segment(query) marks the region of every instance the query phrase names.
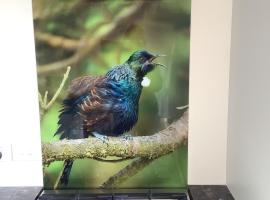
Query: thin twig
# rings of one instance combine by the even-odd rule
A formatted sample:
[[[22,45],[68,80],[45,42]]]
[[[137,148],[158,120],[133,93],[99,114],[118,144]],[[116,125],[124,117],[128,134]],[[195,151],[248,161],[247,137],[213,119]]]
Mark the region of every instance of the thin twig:
[[[52,105],[55,101],[59,95],[64,86],[65,83],[68,77],[69,73],[71,69],[70,65],[69,67],[68,65],[66,73],[64,75],[61,83],[59,87],[52,98],[47,105],[46,104],[45,110],[48,110]],[[45,97],[47,96],[45,92]]]
[[[62,90],[69,75],[71,68],[72,67],[68,66],[67,69],[66,73],[65,73],[61,82],[57,90],[50,101],[47,104],[48,98],[48,91],[45,91],[44,97],[43,98],[39,91],[38,93],[39,102],[40,108],[40,115],[41,119],[42,117],[48,110],[53,104],[59,95]]]
[[[48,96],[48,91],[46,89],[44,96],[43,103],[46,107],[47,104]]]
[[[44,106],[42,95],[41,96],[40,92],[38,92],[38,96],[40,107],[43,108]]]

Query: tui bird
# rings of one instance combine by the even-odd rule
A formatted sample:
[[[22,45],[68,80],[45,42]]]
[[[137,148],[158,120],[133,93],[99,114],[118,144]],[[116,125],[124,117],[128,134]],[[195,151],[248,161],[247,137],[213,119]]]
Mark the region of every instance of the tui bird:
[[[103,140],[108,136],[119,136],[128,131],[135,125],[138,119],[138,114],[139,100],[142,89],[141,83],[144,76],[158,66],[165,67],[165,66],[159,63],[153,63],[154,59],[163,55],[155,55],[145,51],[135,51],[125,63],[116,66],[109,70],[105,76],[88,76],[80,77],[72,81],[71,85],[69,88],[67,97],[63,101],[63,107],[60,111],[59,119],[58,123],[59,127],[55,134],[56,135],[60,135],[60,139],[74,139],[85,138],[91,135],[99,138]],[[68,179],[73,162],[72,160],[66,160],[64,164],[64,168],[60,179],[60,183],[66,185],[68,184]]]

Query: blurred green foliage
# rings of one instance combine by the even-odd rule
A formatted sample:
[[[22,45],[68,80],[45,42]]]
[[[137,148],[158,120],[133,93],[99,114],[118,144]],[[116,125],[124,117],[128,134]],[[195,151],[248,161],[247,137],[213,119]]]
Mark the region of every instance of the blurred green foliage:
[[[71,80],[78,76],[91,75],[104,75],[112,66],[122,63],[127,60],[131,53],[139,49],[144,49],[156,53],[166,54],[168,57],[160,58],[159,62],[168,66],[167,70],[156,69],[148,76],[152,82],[149,87],[144,88],[140,101],[139,118],[137,126],[130,132],[134,135],[150,135],[165,127],[171,122],[181,116],[183,111],[176,110],[176,106],[188,105],[189,70],[190,0],[155,0],[146,2],[151,4],[141,18],[131,25],[113,40],[104,40],[98,48],[86,58],[79,61],[72,67],[70,76],[64,89],[57,101],[53,106],[43,117],[41,121],[41,136],[43,143],[59,139],[53,135],[57,128],[58,112],[61,108],[61,103],[66,93],[67,86]],[[107,0],[98,1],[94,0],[61,0],[57,1],[47,0],[33,1],[33,12],[35,33],[40,32],[60,36],[64,39],[70,39],[80,42],[85,38],[89,38],[103,24],[112,23],[114,16],[124,8],[136,3],[136,0],[132,1],[118,0],[113,1]],[[121,185],[122,188],[141,188],[162,187],[167,188],[186,187],[187,181],[187,148],[183,147],[174,153],[157,159],[139,173]],[[112,175],[129,163],[131,161],[125,161],[121,163],[103,163],[86,159],[76,161],[72,170],[69,188],[95,188]],[[36,37],[36,56],[38,65],[44,65],[68,58],[78,50],[52,46],[48,41],[43,41]],[[63,71],[38,76],[39,91],[43,93],[48,90],[50,96],[54,93],[62,79]],[[55,162],[45,169],[44,183],[46,188],[52,188],[62,168],[63,162]]]

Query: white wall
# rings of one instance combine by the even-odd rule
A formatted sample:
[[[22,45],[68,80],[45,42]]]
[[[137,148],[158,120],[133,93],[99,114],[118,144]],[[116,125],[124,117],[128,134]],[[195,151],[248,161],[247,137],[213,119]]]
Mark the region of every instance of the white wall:
[[[191,46],[190,57],[191,55],[190,66],[190,111],[189,144],[188,180],[189,184],[226,184],[226,155],[227,133],[228,95],[229,78],[230,52],[231,19],[232,5],[232,0],[192,0]]]
[[[232,38],[231,61],[230,84],[229,113],[228,155],[227,172],[228,186],[237,200],[266,200],[270,199],[270,102],[270,25],[269,21],[270,17],[270,0],[235,0],[233,6]]]
[[[227,119],[229,60],[231,17],[231,0],[192,0],[191,66],[190,89],[190,123],[189,146],[189,184],[226,184],[226,147]],[[1,60],[0,75],[0,88],[1,94],[0,103],[1,107],[0,118],[1,127],[0,136],[0,144],[12,144],[25,152],[29,152],[33,154],[31,161],[0,161],[0,186],[19,185],[42,185],[42,177],[40,155],[40,149],[37,93],[33,33],[31,11],[31,0],[0,0],[0,22],[1,26],[0,49]],[[18,144],[24,144],[23,148]]]
[[[0,147],[5,146],[6,151],[11,150],[7,146],[13,145],[18,155],[13,158],[17,161],[11,161],[10,157],[5,161],[0,161],[0,186],[29,185],[42,185],[41,154],[40,145],[39,120],[37,94],[37,83],[36,79],[33,28],[32,21],[31,0],[0,0],[0,89],[1,94],[0,101],[0,122],[1,126],[0,135]],[[32,154],[31,156],[25,155],[25,160],[20,153]]]

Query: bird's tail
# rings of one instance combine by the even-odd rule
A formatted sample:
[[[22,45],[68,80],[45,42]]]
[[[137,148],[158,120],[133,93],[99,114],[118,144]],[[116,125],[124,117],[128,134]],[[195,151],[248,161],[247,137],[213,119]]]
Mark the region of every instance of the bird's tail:
[[[60,178],[60,184],[65,185],[67,185],[69,180],[69,177],[73,163],[73,161],[71,160],[66,160],[64,164],[64,168],[62,174]]]
[[[64,166],[57,179],[54,186],[54,189],[58,189],[62,186],[64,185],[65,186],[68,184],[69,180],[69,176],[72,168],[73,162],[73,160],[67,160],[64,162]]]
[[[69,176],[72,168],[73,162],[72,160],[66,160],[64,163],[64,167],[60,174],[60,176],[58,177],[56,182],[54,186],[54,189],[58,189],[60,184],[61,185],[67,186],[66,185],[68,184],[69,180]]]

